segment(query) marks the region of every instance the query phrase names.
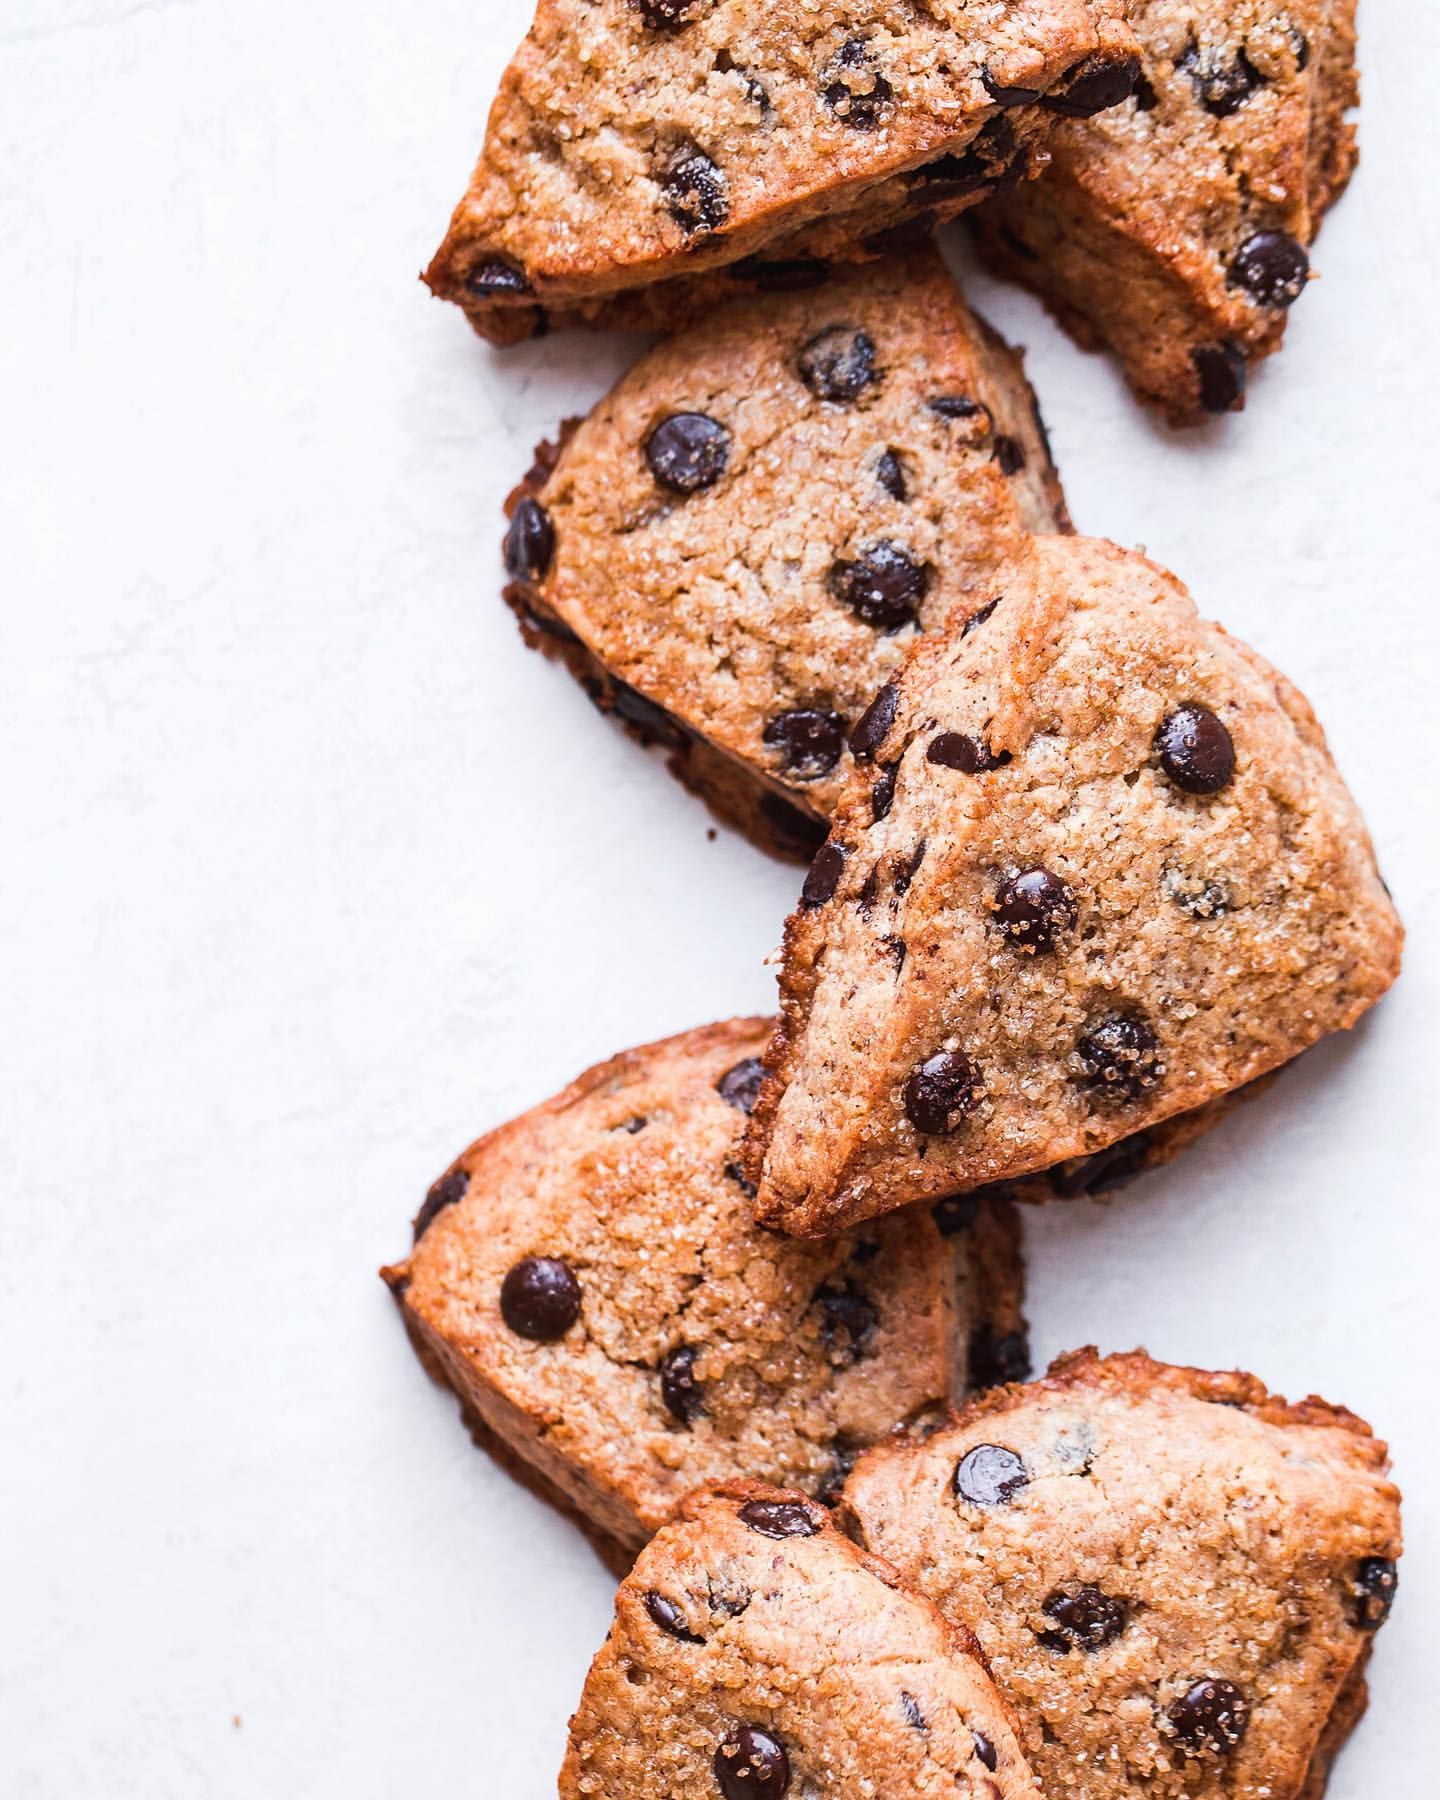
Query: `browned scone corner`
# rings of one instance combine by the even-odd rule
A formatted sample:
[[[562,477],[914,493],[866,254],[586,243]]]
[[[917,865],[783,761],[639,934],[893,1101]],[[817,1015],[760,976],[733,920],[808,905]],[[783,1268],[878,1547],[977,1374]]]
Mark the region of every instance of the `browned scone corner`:
[[[507,343],[556,323],[585,323],[618,295],[678,276],[687,283],[739,264],[744,278],[782,286],[832,258],[888,257],[899,232],[916,235],[1042,166],[1045,137],[1057,117],[1087,117],[1129,94],[1139,67],[1136,41],[1124,19],[1128,0],[1014,0],[1003,9],[939,0],[924,10],[793,0],[539,0],[533,25],[501,81],[476,174],[424,279],[436,294],[460,304],[483,335]]]
[[[958,629],[929,634],[851,735],[869,761],[848,790],[787,927],[780,979],[782,1008],[745,1149],[760,1218],[795,1234],[820,1236],[912,1201],[1035,1175],[1221,1101],[1333,1031],[1354,1025],[1397,976],[1403,935],[1361,820],[1305,699],[1254,652],[1199,616],[1184,586],[1144,558],[1095,539],[1044,537],[996,579],[997,606]]]
[[[575,1715],[559,1786],[560,1800],[782,1800],[782,1796],[867,1796],[871,1800],[1040,1800],[1040,1790],[1017,1742],[1010,1709],[991,1679],[972,1637],[899,1582],[893,1569],[855,1547],[806,1495],[739,1481],[690,1496],[644,1551],[617,1594],[614,1624],[591,1668]]]
[[[672,769],[720,815],[770,851],[809,859],[855,761],[846,736],[922,631],[990,603],[994,571],[1030,532],[1070,527],[1042,423],[1019,357],[968,310],[937,251],[929,248],[766,303],[740,301],[647,353],[588,417],[543,452],[509,504],[506,596],[528,631],[639,737],[666,747]]]
[[[1139,0],[1132,17],[1143,51],[1143,71],[1133,96],[1093,120],[1059,122],[1049,140],[1050,164],[1043,178],[987,203],[972,215],[985,257],[998,271],[1035,290],[1083,346],[1112,348],[1137,394],[1182,426],[1243,406],[1248,368],[1280,347],[1289,309],[1309,284],[1309,251],[1325,211],[1343,190],[1356,161],[1355,130],[1346,117],[1358,99],[1354,0],[1239,0]]]
[[[1088,1349],[1060,1359],[1044,1379],[981,1396],[925,1441],[871,1451],[848,1480],[841,1512],[860,1543],[888,1560],[954,1623],[974,1632],[1018,1717],[1021,1741],[1049,1800],[1213,1800],[1249,1793],[1275,1800],[1319,1800],[1331,1760],[1365,1708],[1364,1664],[1395,1593],[1402,1523],[1385,1447],[1354,1414],[1314,1398],[1290,1406],[1250,1375],[1168,1367],[1139,1352],[1103,1357]]]
[[[923,1209],[820,1245],[803,1245],[755,1226],[737,1151],[770,1020],[744,1019],[702,1028],[622,1054],[590,1070],[561,1094],[478,1140],[433,1187],[415,1222],[415,1245],[408,1258],[384,1272],[425,1361],[456,1389],[469,1416],[546,1492],[580,1514],[607,1547],[632,1554],[693,1487],[742,1475],[777,1480],[823,1499],[834,1497],[857,1452],[887,1436],[929,1423],[972,1385],[1028,1372],[1018,1221],[1005,1206],[967,1208],[964,1218]]]

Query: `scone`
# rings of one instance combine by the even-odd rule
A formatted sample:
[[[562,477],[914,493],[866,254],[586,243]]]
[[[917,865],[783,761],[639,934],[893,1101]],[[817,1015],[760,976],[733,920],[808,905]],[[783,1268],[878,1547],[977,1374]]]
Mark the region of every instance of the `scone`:
[[[927,7],[776,0],[540,0],[533,26],[501,82],[478,167],[425,279],[436,293],[463,306],[481,334],[505,343],[552,323],[572,321],[630,289],[750,262],[763,280],[784,282],[819,259],[889,254],[897,225],[916,232],[1040,166],[1043,137],[1056,116],[1087,116],[1124,99],[1138,73],[1137,45],[1124,19],[1126,0],[1012,0],[1005,6],[938,0]]]
[[[929,248],[800,293],[736,303],[645,355],[554,456],[545,454],[512,500],[505,550],[509,598],[532,638],[561,655],[601,706],[672,751],[671,767],[721,814],[768,848],[793,855],[812,852],[853,763],[845,736],[922,630],[989,601],[994,568],[1030,531],[1057,531],[1069,525],[1041,422],[1018,357],[967,309],[936,250]]]
[[[821,1508],[802,1495],[746,1482],[689,1497],[676,1520],[648,1545],[618,1591],[614,1624],[587,1677],[558,1786],[562,1800],[804,1800],[807,1795],[887,1800],[1041,1800],[1008,1714],[967,1632],[948,1626],[933,1606],[903,1588],[890,1568],[853,1547]]]
[[[1360,819],[1304,697],[1250,649],[1200,617],[1182,584],[1141,556],[1093,539],[1049,537],[996,579],[994,610],[926,639],[851,734],[870,767],[850,788],[788,924],[781,973],[782,1011],[745,1151],[762,1219],[801,1235],[823,1235],[913,1200],[1048,1170],[1235,1092],[1334,1030],[1353,1025],[1395,979],[1403,936]]]
[[[1133,96],[1092,121],[1059,121],[1049,140],[1051,164],[1044,178],[997,199],[974,215],[984,251],[996,268],[1037,291],[1084,346],[1112,348],[1138,394],[1184,425],[1243,405],[1248,367],[1280,347],[1289,308],[1307,288],[1310,247],[1325,211],[1343,190],[1356,161],[1355,134],[1345,115],[1357,100],[1354,0],[1140,0],[1133,15],[1145,62]]]
[[[619,1056],[589,1071],[560,1095],[481,1139],[435,1184],[417,1219],[411,1256],[385,1273],[422,1351],[457,1391],[482,1428],[609,1543],[633,1551],[695,1486],[744,1474],[832,1497],[859,1448],[933,1417],[971,1381],[1012,1380],[1027,1373],[1017,1221],[1002,1209],[962,1218],[922,1210],[812,1248],[755,1226],[748,1188],[737,1162],[739,1132],[754,1095],[768,1020],[714,1024]]]
[[[880,1449],[864,1458],[847,1484],[844,1505],[863,1545],[887,1559],[956,1625],[974,1632],[1019,1720],[1021,1742],[1049,1800],[1316,1800],[1330,1759],[1365,1707],[1364,1662],[1395,1591],[1400,1539],[1399,1493],[1387,1479],[1386,1449],[1354,1415],[1315,1399],[1288,1406],[1251,1377],[1167,1367],[1140,1353],[1102,1358],[1087,1350],[1059,1361],[1044,1380],[979,1398],[945,1429],[902,1450]]]

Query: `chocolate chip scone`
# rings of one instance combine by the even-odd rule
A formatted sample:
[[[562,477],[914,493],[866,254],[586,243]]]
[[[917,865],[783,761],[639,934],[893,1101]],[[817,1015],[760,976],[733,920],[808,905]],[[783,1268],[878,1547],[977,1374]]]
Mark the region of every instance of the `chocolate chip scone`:
[[[1354,128],[1345,119],[1356,98],[1354,0],[1140,0],[1133,17],[1145,64],[1133,96],[1099,118],[1059,123],[1050,139],[1051,164],[1043,180],[996,200],[975,215],[986,256],[1003,272],[1036,290],[1083,345],[1113,349],[1137,393],[1182,425],[1243,406],[1248,366],[1279,348],[1289,308],[1307,288],[1310,247],[1324,212],[1343,190],[1356,160]]]
[[[509,598],[532,638],[559,653],[605,709],[672,750],[671,767],[721,814],[768,848],[794,855],[812,852],[854,763],[845,736],[922,630],[989,600],[994,567],[1031,532],[1067,529],[1068,519],[1033,395],[1018,357],[968,310],[934,248],[764,303],[739,302],[648,353],[512,498],[505,552]]]
[[[736,1142],[757,1082],[768,1020],[720,1023],[621,1055],[589,1071],[558,1096],[478,1141],[433,1187],[416,1221],[413,1253],[386,1274],[421,1348],[487,1430],[611,1543],[633,1550],[694,1486],[743,1474],[780,1481],[814,1495],[833,1495],[858,1449],[931,1417],[973,1382],[1013,1380],[1027,1372],[1017,1220],[1001,1208],[960,1216],[922,1210],[817,1246],[803,1246],[755,1226]]]
[[[1016,1740],[1012,1719],[968,1633],[949,1625],[931,1604],[905,1589],[885,1563],[854,1548],[820,1507],[800,1494],[745,1482],[688,1498],[677,1521],[652,1540],[619,1590],[613,1627],[586,1680],[559,1783],[560,1800],[796,1800],[809,1796],[867,1796],[869,1800],[1039,1800],[1039,1790]]]
[[[851,734],[870,767],[849,789],[788,925],[781,975],[782,1011],[745,1152],[762,1219],[802,1235],[821,1235],[912,1200],[1019,1177],[1085,1156],[1234,1092],[1334,1030],[1353,1025],[1395,979],[1403,935],[1359,817],[1306,700],[1254,652],[1199,616],[1184,586],[1144,558],[1095,539],[1033,538],[1026,556],[996,578],[994,609],[927,637]]]
[[[737,0],[540,0],[533,26],[501,82],[479,166],[425,279],[435,292],[462,305],[480,332],[502,343],[539,329],[556,303],[573,321],[618,293],[676,276],[691,277],[755,258],[761,279],[784,282],[820,258],[889,253],[897,221],[913,231],[953,214],[1040,164],[1044,134],[1057,116],[1088,116],[1129,94],[1139,67],[1124,0],[936,0],[928,6]]]
[[[1316,1399],[1289,1406],[1250,1376],[1167,1367],[1140,1353],[1102,1358],[1086,1350],[1058,1361],[1044,1380],[977,1398],[946,1428],[902,1450],[879,1449],[863,1458],[846,1487],[844,1507],[863,1545],[888,1559],[954,1623],[975,1633],[1019,1721],[1021,1741],[1049,1800],[1219,1800],[1235,1796],[1317,1800],[1332,1756],[1365,1707],[1363,1671],[1373,1634],[1389,1613],[1401,1544],[1398,1490],[1387,1480],[1386,1449],[1354,1415]]]

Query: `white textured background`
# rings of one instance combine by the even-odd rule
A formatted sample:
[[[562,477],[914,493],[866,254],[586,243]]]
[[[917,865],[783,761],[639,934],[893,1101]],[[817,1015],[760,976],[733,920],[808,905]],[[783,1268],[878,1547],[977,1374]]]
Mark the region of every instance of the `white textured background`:
[[[498,507],[538,435],[594,399],[627,359],[623,342],[563,337],[497,357],[414,281],[464,183],[499,69],[527,22],[527,0],[6,0],[0,11],[0,771],[0,1794],[7,1800],[361,1800],[426,1792],[526,1800],[552,1793],[567,1713],[608,1620],[610,1583],[577,1534],[490,1466],[418,1369],[373,1269],[401,1249],[423,1188],[469,1138],[620,1046],[770,1000],[766,954],[798,879],[728,834],[707,842],[707,815],[521,642],[497,598]],[[1434,1794],[1440,1475],[1432,1401],[1437,1342],[1437,580],[1436,24],[1432,0],[1368,0],[1363,170],[1320,242],[1322,272],[1244,417],[1181,440],[1146,422],[1103,361],[1078,354],[1024,296],[974,281],[985,310],[1027,345],[1081,528],[1144,544],[1312,695],[1364,806],[1413,938],[1403,983],[1352,1042],[1329,1044],[1185,1161],[1109,1206],[1056,1207],[1030,1220],[1036,1348],[1045,1356],[1082,1340],[1257,1371],[1285,1392],[1320,1391],[1368,1415],[1393,1441],[1411,1542],[1395,1618],[1378,1643],[1373,1711],[1335,1777],[1333,1800],[1427,1800]]]

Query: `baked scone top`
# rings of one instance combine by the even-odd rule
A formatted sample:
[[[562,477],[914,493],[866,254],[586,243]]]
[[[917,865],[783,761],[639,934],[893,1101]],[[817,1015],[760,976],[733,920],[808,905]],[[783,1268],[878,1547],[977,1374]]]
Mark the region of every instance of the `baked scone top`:
[[[996,580],[993,612],[927,638],[856,730],[872,769],[849,790],[787,928],[780,1021],[746,1147],[763,1217],[794,1232],[820,1234],[915,1199],[1010,1177],[1088,1153],[1248,1082],[1363,1014],[1397,974],[1402,934],[1361,821],[1304,697],[1246,646],[1200,618],[1182,585],[1144,558],[1092,539],[1036,538],[1025,558]]]
[[[1358,1673],[1393,1598],[1400,1543],[1399,1494],[1386,1477],[1386,1449],[1355,1416],[1315,1399],[1290,1407],[1252,1377],[1167,1367],[1140,1353],[1102,1358],[1088,1350],[1060,1360],[1044,1380],[977,1398],[951,1425],[904,1451],[876,1450],[861,1461],[846,1487],[845,1504],[865,1546],[891,1561],[954,1622],[974,1631],[1020,1720],[1021,1740],[1050,1800],[1209,1800],[1242,1794],[1292,1800],[1304,1792],[1318,1753],[1333,1751],[1332,1712],[1351,1725],[1364,1699]]]
[[[801,1800],[803,1796],[867,1796],[869,1800],[1039,1800],[1039,1791],[1018,1747],[1008,1713],[966,1634],[947,1626],[931,1605],[900,1588],[892,1570],[847,1542],[822,1508],[800,1495],[743,1482],[686,1501],[681,1519],[653,1539],[618,1592],[614,1626],[592,1667],[575,1717],[560,1785],[561,1800]]]

